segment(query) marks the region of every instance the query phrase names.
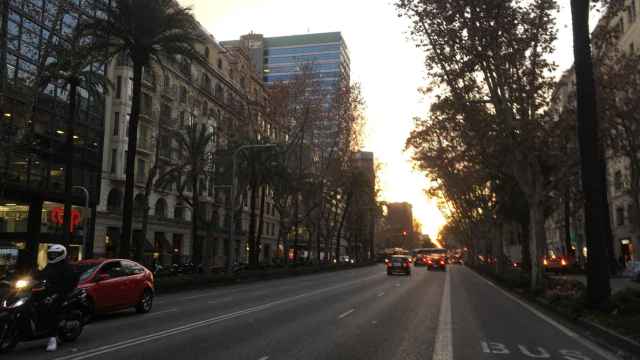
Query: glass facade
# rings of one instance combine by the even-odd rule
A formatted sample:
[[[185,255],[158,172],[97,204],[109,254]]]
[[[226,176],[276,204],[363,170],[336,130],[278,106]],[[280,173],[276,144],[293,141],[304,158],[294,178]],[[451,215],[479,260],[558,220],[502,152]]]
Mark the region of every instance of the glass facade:
[[[326,89],[334,89],[340,80],[349,80],[349,60],[347,47],[340,33],[326,33],[324,34],[315,34],[301,35],[273,38],[265,38],[263,48],[263,63],[261,67],[263,72],[263,80],[268,85],[278,82],[285,82],[293,79],[293,77],[301,73],[303,68],[309,67],[315,79]]]
[[[28,213],[38,208],[46,215],[49,202],[63,203],[65,199],[64,187],[65,167],[64,163],[65,133],[68,117],[68,88],[62,83],[54,82],[47,84],[43,91],[37,91],[34,85],[38,79],[38,67],[54,59],[50,56],[45,60],[46,50],[52,43],[65,42],[81,18],[95,15],[95,2],[104,0],[71,0],[71,10],[59,8],[60,0],[10,0],[7,7],[2,9],[2,19],[6,24],[4,47],[0,47],[0,61],[5,63],[0,75],[2,90],[0,125],[0,195],[4,198],[0,204],[0,240],[15,243],[37,241],[41,234],[57,234],[46,226],[52,225],[44,215]],[[94,207],[99,197],[99,181],[101,170],[104,117],[104,95],[91,96],[86,89],[78,88],[77,107],[74,121],[72,185],[85,187],[89,192],[89,201]],[[73,202],[77,205],[84,205],[84,193],[74,191]],[[87,70],[104,75],[105,64],[95,64]],[[60,241],[61,236],[51,235],[47,241]],[[25,248],[33,250],[40,248],[36,243]],[[27,224],[30,216],[32,225]]]

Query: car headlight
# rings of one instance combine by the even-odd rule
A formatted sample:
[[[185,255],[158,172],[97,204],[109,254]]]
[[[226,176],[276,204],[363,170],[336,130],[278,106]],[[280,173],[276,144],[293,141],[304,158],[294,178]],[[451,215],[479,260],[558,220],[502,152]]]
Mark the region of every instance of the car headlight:
[[[6,308],[15,308],[21,306],[26,303],[27,299],[25,298],[20,298],[15,302],[11,303],[6,300],[6,299],[2,302],[2,306]]]
[[[21,279],[17,280],[14,286],[17,290],[21,290],[28,287],[31,283],[31,279],[25,278],[26,279]]]

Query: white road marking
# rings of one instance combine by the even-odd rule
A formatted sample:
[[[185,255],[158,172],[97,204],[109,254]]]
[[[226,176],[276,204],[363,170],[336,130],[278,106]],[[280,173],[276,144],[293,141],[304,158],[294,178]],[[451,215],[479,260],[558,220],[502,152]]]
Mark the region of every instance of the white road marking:
[[[269,356],[264,356],[258,359],[259,360],[268,360],[269,358]]]
[[[232,297],[226,297],[228,298],[224,298],[215,300],[208,301],[208,304],[214,304],[229,301],[233,299]]]
[[[147,318],[158,315],[170,312],[175,312],[179,310],[176,308],[171,308],[173,309],[162,310],[164,311],[153,312],[143,317],[146,318]]]
[[[432,357],[433,360],[453,360],[452,333],[451,296],[450,298],[450,272],[446,272],[444,287],[441,303],[438,325],[435,341],[434,351]]]
[[[549,358],[551,357],[549,353],[544,349],[540,347],[537,347],[537,349],[533,351],[529,351],[526,347],[522,345],[518,345],[518,347],[523,354],[529,357],[536,358]]]
[[[496,289],[510,299],[516,302],[540,318],[558,329],[565,334],[605,359],[610,360],[618,360],[615,356],[586,339],[564,326],[542,313],[530,305],[524,302],[478,274],[471,270],[464,268],[467,271],[472,273],[480,279]]]
[[[53,360],[79,360],[86,359],[123,349],[162,338],[186,332],[198,328],[215,324],[226,320],[261,311],[279,305],[333,290],[343,288],[381,276],[380,274],[375,274],[361,279],[293,296],[285,298],[231,313],[221,315],[158,332],[88,350],[75,354],[68,355],[56,358]]]
[[[347,311],[346,312],[339,315],[338,319],[342,319],[347,316],[348,316],[354,312],[355,310],[356,309],[351,309]]]
[[[378,294],[377,293],[377,297],[381,297],[385,295],[384,294],[386,293],[382,292]]]

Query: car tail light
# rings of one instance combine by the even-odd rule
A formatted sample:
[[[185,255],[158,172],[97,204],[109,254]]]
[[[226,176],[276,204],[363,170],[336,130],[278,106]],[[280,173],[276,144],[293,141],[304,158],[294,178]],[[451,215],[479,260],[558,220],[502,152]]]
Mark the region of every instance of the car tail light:
[[[445,261],[441,261],[440,263],[441,265],[445,265]]]
[[[567,266],[567,263],[565,259],[561,259],[561,265],[563,266]]]
[[[547,259],[544,259],[543,261],[543,265],[546,266],[548,266],[549,265]]]

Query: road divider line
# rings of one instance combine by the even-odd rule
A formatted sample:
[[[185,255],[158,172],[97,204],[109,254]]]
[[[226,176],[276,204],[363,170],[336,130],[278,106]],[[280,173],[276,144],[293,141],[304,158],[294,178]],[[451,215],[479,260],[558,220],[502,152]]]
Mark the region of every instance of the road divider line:
[[[488,284],[510,299],[521,305],[540,318],[558,329],[566,335],[578,342],[600,356],[608,360],[614,360],[619,359],[612,354],[596,345],[590,341],[544,314],[525,302],[516,297],[475,272],[465,267],[465,271],[471,272],[480,279]]]
[[[228,297],[224,298],[215,300],[208,301],[208,304],[215,304],[224,302],[229,301],[233,299],[232,297]]]
[[[64,356],[53,359],[56,360],[79,360],[91,358],[97,356],[155,340],[169,336],[178,334],[198,328],[215,324],[230,319],[264,310],[278,305],[313,296],[322,293],[354,285],[381,276],[380,274],[375,274],[367,277],[338,285],[309,292],[285,298],[234,312],[195,322],[132,339],[127,340]]]
[[[151,317],[167,313],[171,312],[175,312],[179,310],[176,308],[170,308],[172,309],[162,310],[164,311],[153,312],[149,314],[148,314],[144,317],[145,319]]]
[[[348,316],[354,312],[355,310],[356,309],[351,309],[343,313],[338,316],[338,319],[342,319]]]
[[[386,293],[382,292],[378,294],[377,297],[381,297],[385,295],[384,294]]]
[[[450,271],[446,272],[446,273],[442,297],[437,330],[434,349],[432,357],[433,360],[453,360],[452,333],[451,297],[450,296]]]
[[[268,360],[269,358],[269,356],[264,356],[258,359],[259,360]]]

